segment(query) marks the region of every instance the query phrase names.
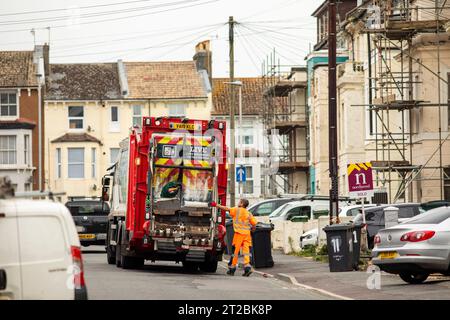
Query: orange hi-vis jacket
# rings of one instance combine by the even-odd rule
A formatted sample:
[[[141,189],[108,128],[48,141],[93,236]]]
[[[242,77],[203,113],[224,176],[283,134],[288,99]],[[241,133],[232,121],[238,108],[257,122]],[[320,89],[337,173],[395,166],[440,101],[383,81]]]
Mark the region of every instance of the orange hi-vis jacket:
[[[244,208],[240,207],[235,207],[230,209],[230,214],[233,219],[233,224],[234,232],[237,233],[245,235],[250,235],[251,229],[251,227],[256,225],[257,221],[249,211]]]

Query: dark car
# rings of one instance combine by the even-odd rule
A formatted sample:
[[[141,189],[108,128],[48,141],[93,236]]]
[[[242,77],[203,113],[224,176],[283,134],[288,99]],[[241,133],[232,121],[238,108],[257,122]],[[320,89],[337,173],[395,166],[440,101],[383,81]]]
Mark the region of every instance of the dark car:
[[[399,204],[380,205],[375,207],[367,208],[365,211],[367,230],[369,248],[373,248],[374,244],[374,238],[378,231],[385,228],[385,222],[384,209],[388,207],[396,207],[399,209],[398,216],[399,220],[411,218],[421,213],[425,212],[418,203],[403,203]],[[356,223],[363,223],[362,214],[358,214],[353,221]]]
[[[424,203],[420,204],[421,208],[427,211],[436,208],[446,206],[450,206],[450,202],[449,201],[439,200],[433,200],[435,201],[431,201]]]
[[[274,211],[282,205],[287,203],[290,202],[298,200],[297,198],[276,198],[272,199],[264,200],[255,204],[251,205],[248,209],[253,215],[254,216],[268,216]]]
[[[97,245],[105,245],[106,239],[108,216],[110,209],[107,203],[100,200],[89,199],[87,200],[74,200],[66,202],[66,206],[70,211],[76,226],[80,241],[82,246]]]

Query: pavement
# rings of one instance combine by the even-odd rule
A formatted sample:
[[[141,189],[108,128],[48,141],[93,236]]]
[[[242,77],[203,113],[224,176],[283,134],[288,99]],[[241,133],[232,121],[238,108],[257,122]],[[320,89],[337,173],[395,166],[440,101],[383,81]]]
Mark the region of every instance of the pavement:
[[[324,294],[336,299],[361,300],[372,300],[376,299],[389,300],[450,299],[450,277],[436,276],[432,275],[425,283],[417,285],[408,284],[402,281],[398,276],[381,272],[377,274],[368,273],[364,271],[338,272],[330,272],[328,263],[317,262],[309,258],[300,257],[291,255],[286,255],[278,251],[273,251],[272,255],[275,263],[274,267],[270,268],[260,268],[255,270],[257,274],[266,277],[273,277],[287,282],[310,291]],[[367,282],[374,289],[369,289]],[[374,284],[380,284],[376,287]]]
[[[242,270],[238,270],[234,277],[225,275],[227,268],[225,262],[221,262],[216,273],[190,272],[185,271],[180,264],[169,262],[160,262],[152,263],[147,261],[143,269],[137,270],[126,270],[107,264],[104,247],[98,246],[91,246],[83,249],[84,270],[89,299],[94,300],[102,299],[115,300],[134,300],[138,299],[165,300],[257,300],[328,300],[336,298],[317,292],[311,291],[273,277],[264,277],[256,273],[249,278],[241,276]]]

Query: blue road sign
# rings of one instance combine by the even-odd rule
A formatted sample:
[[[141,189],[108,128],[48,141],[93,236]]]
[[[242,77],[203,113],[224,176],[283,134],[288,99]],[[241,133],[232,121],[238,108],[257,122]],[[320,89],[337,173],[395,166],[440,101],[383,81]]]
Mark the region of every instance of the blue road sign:
[[[246,168],[243,166],[238,166],[240,167],[236,167],[236,181],[239,182],[246,182]]]

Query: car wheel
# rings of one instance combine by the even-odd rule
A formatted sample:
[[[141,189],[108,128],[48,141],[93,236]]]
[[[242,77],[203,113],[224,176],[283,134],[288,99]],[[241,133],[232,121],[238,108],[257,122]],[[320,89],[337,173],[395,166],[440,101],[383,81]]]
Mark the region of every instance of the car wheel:
[[[403,272],[399,274],[400,278],[404,281],[411,284],[420,284],[422,283],[428,278],[429,274],[427,273],[415,273]]]

